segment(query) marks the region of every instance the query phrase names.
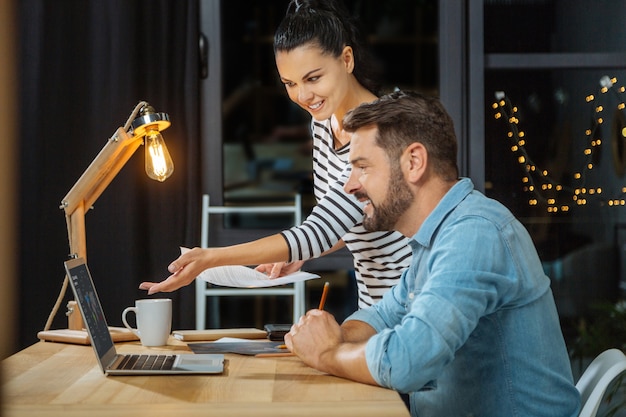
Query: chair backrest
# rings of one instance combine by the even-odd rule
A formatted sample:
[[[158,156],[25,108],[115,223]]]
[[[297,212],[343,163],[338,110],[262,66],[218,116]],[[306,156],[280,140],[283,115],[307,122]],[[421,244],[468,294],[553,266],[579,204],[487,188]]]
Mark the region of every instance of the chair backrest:
[[[204,194],[202,200],[201,223],[201,247],[205,248],[209,247],[209,214],[270,214],[287,213],[293,215],[293,225],[299,225],[302,221],[302,198],[300,194],[292,194],[293,203],[284,205],[271,205],[249,206],[211,206],[210,202],[210,198],[208,194]]]
[[[206,328],[207,296],[212,296],[213,300],[211,304],[211,328],[220,328],[219,298],[224,296],[249,295],[291,295],[293,299],[293,320],[294,324],[305,311],[305,282],[295,282],[290,288],[280,287],[269,287],[257,289],[243,288],[213,288],[204,281],[197,278],[195,282],[196,288],[196,329],[201,330]],[[209,215],[214,214],[269,214],[274,215],[278,213],[289,214],[293,216],[293,225],[299,225],[302,220],[302,200],[301,195],[296,193],[288,195],[288,203],[284,204],[241,206],[211,206],[208,193],[203,195],[201,217],[201,248],[209,248]]]
[[[597,356],[586,369],[575,386],[581,394],[581,411],[578,417],[595,417],[605,392],[611,382],[617,378],[622,372],[626,371],[626,356],[620,349],[608,349]]]

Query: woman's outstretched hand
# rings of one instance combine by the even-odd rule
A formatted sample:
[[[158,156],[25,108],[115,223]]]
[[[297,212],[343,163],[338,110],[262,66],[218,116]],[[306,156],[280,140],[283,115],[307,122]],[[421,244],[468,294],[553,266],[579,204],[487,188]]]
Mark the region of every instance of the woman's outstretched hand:
[[[160,282],[142,282],[138,289],[147,290],[149,295],[161,292],[172,292],[193,282],[200,273],[211,266],[211,253],[209,249],[194,248],[183,254],[169,265],[168,269],[171,274],[168,278]]]

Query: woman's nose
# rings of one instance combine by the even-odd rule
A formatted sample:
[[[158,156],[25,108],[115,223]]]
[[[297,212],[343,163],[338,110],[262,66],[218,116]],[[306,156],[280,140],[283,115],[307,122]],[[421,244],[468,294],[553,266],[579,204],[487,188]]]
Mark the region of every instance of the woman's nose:
[[[305,86],[301,86],[298,91],[298,100],[303,103],[306,103],[311,100],[312,96],[313,96],[310,89],[309,88]]]

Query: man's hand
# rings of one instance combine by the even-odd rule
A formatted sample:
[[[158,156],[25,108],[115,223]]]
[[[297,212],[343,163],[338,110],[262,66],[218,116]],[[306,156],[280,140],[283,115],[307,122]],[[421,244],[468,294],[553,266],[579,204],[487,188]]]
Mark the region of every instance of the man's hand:
[[[375,334],[375,330],[366,323],[357,321],[352,323],[348,329],[341,328],[332,315],[322,310],[315,309],[307,312],[291,329],[285,336],[285,342],[289,350],[295,354],[307,365],[326,373],[337,376],[373,385],[377,385],[369,370],[365,356],[365,347],[368,339]],[[346,336],[350,337],[350,340],[346,340]]]
[[[341,328],[333,316],[327,312],[315,309],[307,312],[297,323],[293,325],[289,333],[285,335],[285,342],[290,351],[294,353],[308,365],[319,370],[326,372],[330,372],[326,365],[322,359],[323,355],[331,352],[339,346],[343,342]]]

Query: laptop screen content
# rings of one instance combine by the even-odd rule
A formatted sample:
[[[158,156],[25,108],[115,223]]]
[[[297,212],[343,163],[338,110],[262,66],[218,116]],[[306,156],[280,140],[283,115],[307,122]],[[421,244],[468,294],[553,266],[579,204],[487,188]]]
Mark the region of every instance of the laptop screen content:
[[[74,265],[69,271],[70,279],[72,280],[75,293],[77,300],[83,309],[84,319],[89,330],[93,345],[96,349],[98,356],[102,358],[113,346],[113,344],[100,302],[91,283],[90,274],[85,263]]]

